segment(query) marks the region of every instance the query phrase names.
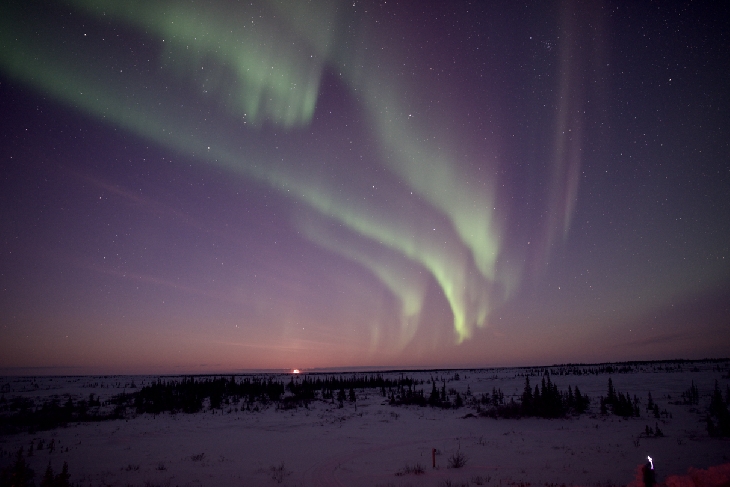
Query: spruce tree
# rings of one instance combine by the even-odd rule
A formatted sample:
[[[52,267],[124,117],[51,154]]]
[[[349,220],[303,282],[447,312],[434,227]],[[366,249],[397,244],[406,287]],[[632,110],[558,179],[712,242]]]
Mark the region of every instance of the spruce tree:
[[[439,394],[438,390],[435,385],[435,381],[432,384],[432,390],[428,401],[431,406],[435,406],[438,405],[439,401]]]
[[[28,465],[23,455],[23,448],[21,447],[17,453],[15,463],[2,471],[0,475],[0,485],[16,487],[30,487],[35,485],[33,481],[34,471]]]
[[[50,462],[49,462],[46,470],[42,479],[41,480],[40,487],[54,487],[55,478],[53,472]]]
[[[567,406],[570,408],[575,408],[576,404],[576,403],[571,386],[568,387]]]
[[[339,392],[338,391],[337,399],[340,405],[341,406],[342,406],[344,401],[345,401],[346,397],[344,390],[344,388],[341,388]]]
[[[525,385],[524,390],[522,396],[522,404],[523,414],[530,415],[533,409],[533,398],[532,391],[529,380],[529,376],[526,376]]]
[[[55,483],[55,487],[70,487],[70,476],[68,472],[68,466],[67,462],[64,462],[61,473],[56,476]]]
[[[459,408],[463,406],[463,401],[459,393],[457,391],[455,398],[454,408]]]
[[[608,383],[608,394],[606,400],[608,404],[612,404],[614,403],[616,399],[616,395],[614,387],[612,381],[612,380],[609,376]]]
[[[712,421],[708,415],[708,431],[711,436],[719,436],[726,437],[730,436],[730,411],[728,410],[728,406],[723,399],[717,380],[715,382],[715,387],[711,399],[710,408],[709,413],[717,419],[717,427],[711,428]]]

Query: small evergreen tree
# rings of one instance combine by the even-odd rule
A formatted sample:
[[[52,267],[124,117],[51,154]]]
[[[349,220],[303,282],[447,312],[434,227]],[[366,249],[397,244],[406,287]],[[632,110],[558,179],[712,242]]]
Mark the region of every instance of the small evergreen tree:
[[[339,404],[340,409],[344,406],[344,402],[346,398],[346,394],[345,393],[344,388],[341,388],[338,393],[337,396],[337,400]]]
[[[459,393],[457,391],[455,398],[454,406],[455,408],[459,408],[463,406],[463,401]]]
[[[697,387],[692,380],[690,388],[681,394],[683,404],[690,405],[695,405],[699,403],[699,391]]]
[[[607,397],[606,399],[608,404],[612,404],[616,400],[616,396],[612,381],[612,380],[609,376],[608,383],[608,392]]]
[[[530,385],[529,376],[526,376],[524,389],[521,400],[522,400],[522,406],[523,414],[529,415],[532,414],[533,408],[533,399],[532,390]]]
[[[68,466],[67,462],[64,462],[61,473],[56,476],[55,481],[55,487],[70,487],[70,476],[68,472]]]
[[[435,382],[433,382],[432,385],[432,390],[429,397],[428,401],[429,405],[433,406],[437,406],[440,402],[439,393],[437,388],[436,387]]]
[[[569,408],[574,408],[576,404],[576,403],[571,386],[569,386],[568,389],[567,404]]]
[[[723,399],[719,386],[718,381],[716,380],[710,404],[709,413],[707,417],[707,426],[708,432],[711,436],[726,437],[730,436],[730,411],[728,411],[728,406]],[[713,416],[717,424],[714,423]]]
[[[15,463],[3,470],[0,474],[0,485],[12,487],[34,487],[33,476],[34,478],[34,471],[28,465],[23,455],[23,448],[21,447],[17,453]]]
[[[53,472],[50,462],[49,462],[46,470],[42,479],[41,480],[40,487],[54,487],[55,478]]]
[[[588,396],[581,394],[580,390],[578,386],[576,386],[575,391],[575,403],[574,410],[579,414],[583,413],[587,411],[590,405],[590,399]]]

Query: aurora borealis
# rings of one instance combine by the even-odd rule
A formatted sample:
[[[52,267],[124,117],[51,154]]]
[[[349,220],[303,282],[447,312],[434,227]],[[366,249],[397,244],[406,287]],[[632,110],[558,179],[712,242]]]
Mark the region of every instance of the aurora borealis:
[[[287,2],[70,0],[63,2],[5,2],[0,9],[0,99],[3,143],[0,367],[8,371],[76,372],[210,372],[254,369],[475,366],[721,356],[730,348],[730,178],[727,14],[718,6],[559,2],[518,5],[507,3]]]

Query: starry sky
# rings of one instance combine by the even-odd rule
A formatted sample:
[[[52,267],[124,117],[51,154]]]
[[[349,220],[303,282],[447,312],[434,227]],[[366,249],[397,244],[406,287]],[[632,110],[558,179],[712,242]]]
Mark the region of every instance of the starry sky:
[[[509,2],[283,1],[9,0],[0,5],[0,373],[208,373],[255,370],[445,367],[476,367],[727,356],[730,349],[730,35],[728,11],[717,2]]]

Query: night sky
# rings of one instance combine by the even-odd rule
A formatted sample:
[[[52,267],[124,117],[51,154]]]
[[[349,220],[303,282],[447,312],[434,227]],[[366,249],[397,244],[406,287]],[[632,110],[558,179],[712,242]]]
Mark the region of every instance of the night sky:
[[[728,356],[730,344],[730,15],[721,2],[577,2],[166,1],[126,0],[4,1],[0,4],[0,373],[175,373],[328,368],[473,367]]]

